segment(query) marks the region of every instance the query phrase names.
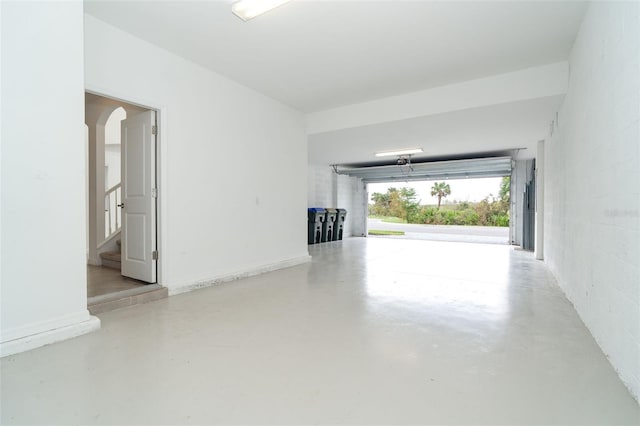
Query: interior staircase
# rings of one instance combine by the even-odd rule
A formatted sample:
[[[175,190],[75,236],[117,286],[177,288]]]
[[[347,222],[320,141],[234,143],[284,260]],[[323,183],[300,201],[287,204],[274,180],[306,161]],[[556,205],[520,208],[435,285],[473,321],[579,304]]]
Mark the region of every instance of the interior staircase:
[[[116,241],[118,249],[117,251],[109,251],[101,253],[100,254],[102,266],[103,266],[119,270],[121,270],[121,238]]]
[[[163,299],[168,297],[168,289],[157,284],[148,284],[137,280],[127,279],[139,285],[133,288],[117,291],[92,297],[88,297],[88,309],[92,315],[98,314],[135,305],[141,304],[157,300]],[[116,240],[118,250],[105,252],[100,254],[102,266],[114,269],[121,271],[121,239]],[[119,272],[116,276],[120,277]]]

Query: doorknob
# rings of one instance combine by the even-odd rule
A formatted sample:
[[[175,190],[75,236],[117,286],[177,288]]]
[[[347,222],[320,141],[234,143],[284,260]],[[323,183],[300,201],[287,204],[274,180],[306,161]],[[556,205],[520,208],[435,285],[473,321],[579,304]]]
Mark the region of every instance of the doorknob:
[[[119,204],[117,204],[117,208],[118,207],[124,208],[125,204],[123,203]]]

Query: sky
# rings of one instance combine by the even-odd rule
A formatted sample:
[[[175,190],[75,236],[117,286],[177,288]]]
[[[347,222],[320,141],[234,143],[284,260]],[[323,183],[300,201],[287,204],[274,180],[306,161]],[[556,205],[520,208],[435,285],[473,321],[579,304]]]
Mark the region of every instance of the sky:
[[[474,202],[480,201],[491,194],[496,198],[499,192],[500,184],[502,178],[497,178],[454,179],[447,179],[446,182],[450,185],[451,193],[444,201],[452,202],[453,200]],[[385,193],[389,187],[401,188],[404,187],[410,187],[416,189],[417,197],[421,204],[437,204],[437,198],[430,195],[431,188],[436,181],[417,181],[413,182],[376,183],[371,183],[367,186],[370,197],[374,192]],[[371,199],[368,203],[372,204]]]

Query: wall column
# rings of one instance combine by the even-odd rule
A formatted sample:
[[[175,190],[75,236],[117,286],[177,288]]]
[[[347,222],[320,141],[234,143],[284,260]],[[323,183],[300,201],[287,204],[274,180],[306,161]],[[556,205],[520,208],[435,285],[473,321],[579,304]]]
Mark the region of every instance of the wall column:
[[[534,248],[535,258],[542,261],[544,258],[544,209],[544,145],[545,141],[542,140],[537,142],[536,171],[536,199],[535,222],[535,244]]]

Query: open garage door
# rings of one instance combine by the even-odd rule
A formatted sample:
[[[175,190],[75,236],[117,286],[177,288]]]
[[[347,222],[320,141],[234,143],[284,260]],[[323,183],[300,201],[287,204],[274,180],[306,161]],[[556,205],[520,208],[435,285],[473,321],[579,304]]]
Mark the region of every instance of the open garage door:
[[[346,166],[333,167],[336,173],[360,179],[377,194],[376,198],[368,200],[367,235],[412,239],[508,244],[512,239],[509,227],[511,181],[499,178],[511,177],[514,164],[511,156],[507,156],[411,163],[408,157],[399,156],[396,165]],[[454,196],[441,203],[440,196],[435,206],[433,188],[425,188],[425,184],[446,187],[446,197],[453,191]],[[493,187],[481,196],[466,192],[465,187],[473,187],[475,192],[487,187],[479,181],[485,181]]]
[[[393,165],[362,167],[343,167],[339,166],[335,169],[337,173],[361,178],[366,183],[402,181],[414,181],[435,180],[469,178],[510,176],[512,169],[512,157],[498,157],[444,161],[417,163],[410,163],[403,165]]]

